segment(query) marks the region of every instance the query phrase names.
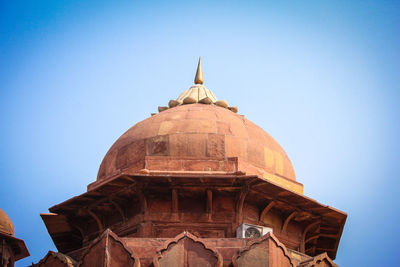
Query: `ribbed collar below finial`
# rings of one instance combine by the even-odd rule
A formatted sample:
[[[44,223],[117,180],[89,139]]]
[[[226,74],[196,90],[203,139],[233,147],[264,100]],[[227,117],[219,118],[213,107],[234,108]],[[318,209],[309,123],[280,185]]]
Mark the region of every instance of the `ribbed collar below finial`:
[[[195,84],[190,88],[184,92],[175,100],[170,100],[167,106],[159,106],[157,111],[161,112],[174,107],[182,105],[193,104],[199,103],[202,104],[214,105],[231,110],[232,112],[237,113],[239,108],[235,107],[229,107],[227,101],[223,100],[218,101],[214,94],[208,89],[203,85],[203,78],[201,62],[201,58],[199,57],[198,65],[196,75],[194,80]]]

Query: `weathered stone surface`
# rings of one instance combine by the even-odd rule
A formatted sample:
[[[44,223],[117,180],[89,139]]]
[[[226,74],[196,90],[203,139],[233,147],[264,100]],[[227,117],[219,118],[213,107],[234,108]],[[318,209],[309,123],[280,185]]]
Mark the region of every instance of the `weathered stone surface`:
[[[161,136],[157,136],[146,140],[146,155],[153,156],[167,156],[169,153],[169,149],[168,136],[162,135]]]
[[[253,140],[249,140],[247,143],[247,147],[248,161],[252,163],[257,167],[264,169],[265,169],[264,150],[262,146],[257,142]]]
[[[207,143],[207,151],[206,156],[211,158],[215,158],[224,159],[225,157],[225,136],[216,134],[208,134]]]
[[[179,127],[179,132],[182,133],[216,133],[216,127],[215,122],[207,119],[190,119],[185,120],[181,120]]]
[[[159,135],[163,135],[177,133],[179,132],[179,121],[171,120],[165,120],[167,121],[163,121],[160,125],[159,131],[158,133]]]
[[[242,159],[247,159],[247,143],[245,139],[239,138],[234,136],[226,135],[225,138],[225,146],[226,156],[229,157],[238,157],[240,161]]]
[[[269,148],[268,147],[264,147],[264,155],[265,167],[268,171],[272,173],[274,172],[275,162],[274,155],[273,151]]]
[[[229,123],[224,122],[220,121],[216,121],[217,127],[217,133],[221,135],[232,135],[232,130],[231,132]]]
[[[187,155],[185,156],[199,158],[204,158],[206,157],[207,145],[208,141],[207,139],[208,135],[206,134],[188,134],[187,137]]]
[[[146,154],[146,149],[145,140],[141,139],[142,140],[135,140],[128,144],[120,148],[116,157],[116,170],[122,170],[137,162],[142,160]]]

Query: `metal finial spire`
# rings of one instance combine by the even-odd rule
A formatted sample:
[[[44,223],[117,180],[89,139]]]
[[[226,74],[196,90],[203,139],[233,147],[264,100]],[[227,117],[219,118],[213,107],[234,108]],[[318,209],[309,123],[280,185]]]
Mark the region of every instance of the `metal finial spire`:
[[[201,62],[201,57],[199,57],[199,60],[196,74],[194,82],[196,83],[194,84],[203,84],[203,76]]]

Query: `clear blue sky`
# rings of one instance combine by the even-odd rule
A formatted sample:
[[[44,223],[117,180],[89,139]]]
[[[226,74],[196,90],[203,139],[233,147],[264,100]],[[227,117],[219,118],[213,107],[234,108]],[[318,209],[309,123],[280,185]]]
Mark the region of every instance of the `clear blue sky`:
[[[398,262],[400,231],[398,225],[400,215],[398,195],[400,188],[399,174],[400,98],[400,1],[390,1],[263,1],[198,1],[192,2],[120,1],[15,1],[0,1],[0,206],[13,220],[17,237],[24,239],[32,256],[19,262],[16,266],[25,266],[44,257],[47,251],[55,248],[39,215],[50,207],[85,191],[86,185],[94,181],[103,156],[116,139],[132,125],[144,119],[192,85],[198,56],[202,56],[205,84],[219,98],[239,107],[239,112],[269,132],[284,148],[292,161],[299,181],[304,184],[305,194],[323,203],[347,212],[349,216],[343,233],[336,261],[341,266],[395,266]]]

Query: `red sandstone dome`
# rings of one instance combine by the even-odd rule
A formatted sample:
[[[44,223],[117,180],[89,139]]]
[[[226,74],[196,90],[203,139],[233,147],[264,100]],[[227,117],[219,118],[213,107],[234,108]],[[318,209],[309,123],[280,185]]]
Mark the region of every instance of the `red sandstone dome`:
[[[129,174],[138,173],[140,170],[178,172],[188,173],[193,172],[243,172],[267,178],[272,176],[296,181],[296,177],[290,160],[282,148],[272,137],[259,127],[241,115],[236,114],[230,110],[215,105],[197,104],[191,104],[177,106],[161,112],[136,124],[121,136],[112,146],[102,161],[98,174],[97,180],[106,179],[122,173]]]
[[[6,213],[1,209],[0,210],[0,233],[6,234],[12,236],[14,235],[14,227],[12,222]]]
[[[14,226],[12,222],[6,213],[0,208],[0,241],[1,245],[0,252],[0,262],[3,264],[0,266],[14,266],[14,261],[24,258],[30,255],[24,242],[24,241],[14,236]]]

